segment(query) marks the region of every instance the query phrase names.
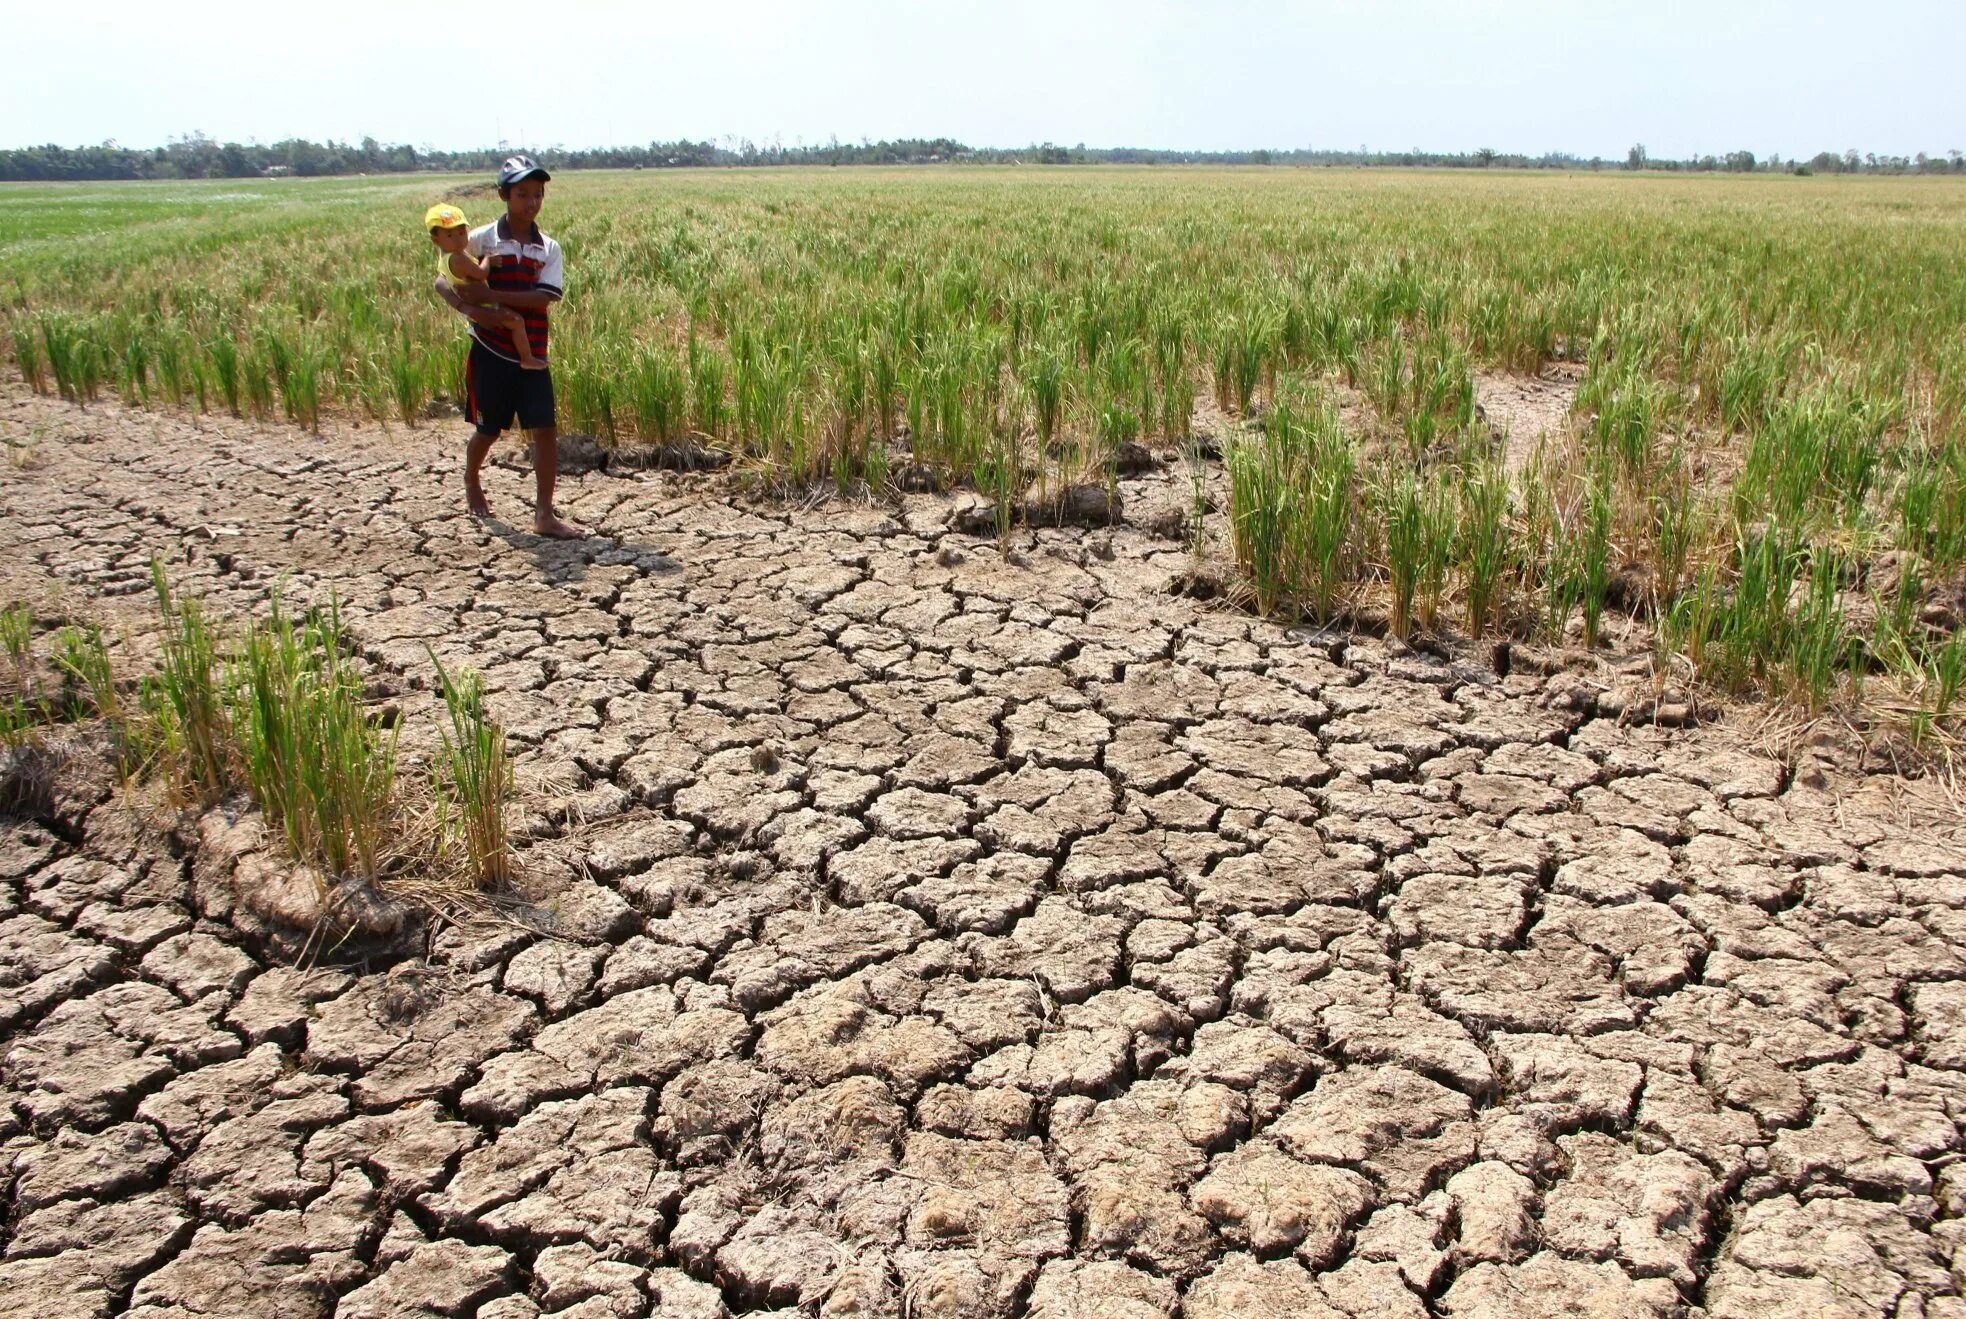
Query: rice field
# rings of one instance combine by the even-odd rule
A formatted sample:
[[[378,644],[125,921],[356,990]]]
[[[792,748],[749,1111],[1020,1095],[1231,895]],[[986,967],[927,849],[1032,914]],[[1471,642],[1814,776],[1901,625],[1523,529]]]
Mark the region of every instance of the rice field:
[[[1087,485],[1112,485],[1121,454],[1137,444],[1196,477],[1195,553],[1225,557],[1242,598],[1258,611],[1375,629],[1651,647],[1659,682],[1887,713],[1921,738],[1951,722],[1966,669],[1959,631],[1966,565],[1966,180],[1007,168],[562,174],[541,221],[567,251],[568,287],[552,338],[562,426],[615,444],[722,450],[770,491],[825,486],[859,499],[903,485],[972,486],[992,499],[1002,522]],[[44,393],[318,424],[326,414],[414,428],[460,389],[463,329],[430,294],[431,246],[416,224],[428,202],[453,199],[478,223],[500,208],[481,180],[429,177],[0,188],[0,329],[22,380]],[[1478,379],[1539,373],[1556,362],[1579,376],[1569,424],[1540,446],[1512,445],[1476,408]],[[1204,474],[1222,464],[1221,500]]]

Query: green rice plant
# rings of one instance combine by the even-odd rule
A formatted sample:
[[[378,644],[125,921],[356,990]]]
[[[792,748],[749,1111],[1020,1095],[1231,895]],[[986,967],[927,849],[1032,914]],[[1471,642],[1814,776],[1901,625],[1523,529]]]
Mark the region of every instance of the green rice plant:
[[[186,369],[189,378],[193,407],[198,414],[209,413],[212,388],[211,374],[207,363],[201,358],[195,357],[189,360]]]
[[[78,718],[93,714],[115,722],[121,717],[121,706],[108,653],[100,624],[92,622],[82,627],[67,625],[57,631],[55,661],[69,688],[68,707],[72,717]]]
[[[1508,533],[1509,485],[1506,471],[1497,464],[1488,464],[1470,477],[1462,498],[1463,515],[1459,556],[1462,567],[1467,629],[1477,641],[1484,636],[1496,606],[1509,553]]]
[[[1594,419],[1592,432],[1600,457],[1614,461],[1622,474],[1644,485],[1653,467],[1658,439],[1666,426],[1673,399],[1669,386],[1648,376],[1636,363],[1612,367],[1602,375],[1595,372],[1579,395],[1578,407],[1591,410]]]
[[[1163,438],[1174,444],[1184,444],[1189,437],[1196,398],[1195,382],[1189,372],[1186,324],[1179,316],[1164,313],[1156,322],[1154,332],[1155,374],[1158,380],[1158,431]],[[1156,410],[1143,404],[1143,412],[1151,416]]]
[[[869,401],[876,434],[883,440],[891,439],[900,398],[900,370],[902,350],[897,338],[888,333],[871,334],[867,352]]]
[[[1722,577],[1719,564],[1703,567],[1693,588],[1671,610],[1671,630],[1676,644],[1688,653],[1706,680],[1734,694],[1769,685],[1779,665],[1788,667],[1792,675],[1804,670],[1794,660],[1807,649],[1797,645],[1798,630],[1791,603],[1809,556],[1792,533],[1773,527],[1739,534],[1735,547],[1731,587]],[[1835,573],[1827,573],[1815,589],[1831,589]]]
[[[0,700],[0,747],[17,748],[34,745],[38,740],[43,724],[37,708],[28,704],[19,694]]]
[[[1776,526],[1745,537],[1737,553],[1737,577],[1721,635],[1726,662],[1723,668],[1737,690],[1765,677],[1770,664],[1781,649],[1789,602],[1803,562],[1800,547],[1793,537]]]
[[[390,348],[386,366],[389,392],[397,417],[408,427],[414,427],[427,400],[422,375],[414,358],[412,348],[407,340],[400,340]]]
[[[1753,338],[1730,338],[1721,347],[1722,363],[1719,369],[1715,396],[1722,427],[1731,432],[1752,432],[1768,417],[1788,385],[1791,363],[1801,348],[1792,335],[1783,334]]]
[[[47,389],[41,341],[38,334],[24,313],[18,313],[9,318],[7,331],[17,368],[31,390],[37,394],[45,394]]]
[[[1396,329],[1369,359],[1362,386],[1380,417],[1390,420],[1400,415],[1406,394],[1407,372],[1405,339]]]
[[[147,337],[140,328],[124,337],[118,366],[119,391],[125,403],[131,405],[147,405],[150,400],[151,376],[151,353]]]
[[[1015,433],[1008,428],[998,427],[987,449],[980,453],[970,474],[977,489],[992,500],[1000,554],[1007,558],[1010,552],[1010,537],[1018,494],[1024,485]]]
[[[1409,468],[1404,468],[1385,477],[1378,492],[1379,516],[1384,529],[1384,541],[1391,594],[1390,632],[1403,640],[1411,633],[1412,606],[1429,538],[1426,504],[1417,474]]]
[[[1709,648],[1716,642],[1719,616],[1724,603],[1716,565],[1703,565],[1688,587],[1672,598],[1661,615],[1658,630],[1666,649],[1683,655],[1695,674],[1708,677]]]
[[[1890,591],[1873,590],[1871,596],[1873,625],[1863,648],[1872,663],[1883,670],[1914,676],[1923,675],[1924,652],[1918,615],[1925,598],[1925,579],[1920,563],[1908,556],[1902,563]]]
[[[1745,462],[1735,486],[1737,508],[1759,509],[1786,525],[1804,530],[1830,525],[1853,527],[1859,523],[1883,462],[1883,431],[1890,420],[1865,399],[1841,389],[1816,388],[1784,400],[1770,409],[1763,423],[1750,436]]]
[[[728,425],[727,391],[729,372],[729,358],[719,347],[705,344],[692,330],[688,345],[688,375],[691,393],[691,426],[695,432],[713,441],[723,439]]]
[[[514,778],[503,729],[486,713],[482,678],[475,669],[464,668],[454,675],[431,653],[444,703],[444,719],[439,725],[441,751],[435,766],[435,790],[439,811],[439,836],[461,848],[466,872],[480,889],[504,886],[513,876],[513,855],[507,834],[505,811],[512,794]]]
[[[163,622],[159,671],[144,681],[140,703],[154,730],[160,766],[177,787],[200,802],[216,802],[232,782],[230,734],[220,687],[220,639],[205,617],[200,601],[194,597],[173,597],[161,560],[152,558],[151,579]]]
[[[338,608],[333,603],[298,626],[287,614],[276,591],[267,620],[252,626],[241,640],[228,672],[226,687],[242,780],[295,859],[334,874],[379,878],[394,833],[396,729],[381,730],[363,707],[361,678],[342,653],[343,637]]]
[[[277,346],[276,378],[280,387],[282,405],[288,420],[318,432],[322,414],[323,386],[332,379],[326,352],[320,342],[313,334],[302,333],[291,346],[277,337],[268,335],[269,344]]]
[[[1684,461],[1674,465],[1647,500],[1656,591],[1659,598],[1654,605],[1676,594],[1685,578],[1693,547],[1704,527],[1704,507],[1695,500],[1692,476]]]
[[[1159,402],[1159,433],[1165,440],[1177,444],[1185,443],[1191,434],[1197,395],[1195,381],[1183,370],[1171,376],[1163,376]]]
[[[1422,507],[1421,539],[1416,582],[1419,621],[1429,632],[1435,629],[1459,528],[1459,513],[1456,485],[1435,479],[1427,485]]]
[[[242,415],[242,402],[245,396],[238,343],[229,332],[219,332],[210,336],[204,343],[204,355],[211,368],[212,379],[229,412],[236,417]]]
[[[1353,518],[1355,453],[1340,427],[1336,407],[1328,397],[1279,381],[1261,430],[1233,432],[1225,453],[1230,481],[1231,549],[1244,572],[1252,578],[1261,611],[1272,612],[1285,604],[1309,607],[1321,621],[1332,618],[1347,562]],[[1207,507],[1204,479],[1194,476],[1194,515],[1198,519]]]
[[[1841,557],[1822,549],[1813,555],[1808,585],[1784,626],[1784,658],[1792,693],[1811,711],[1822,709],[1827,704],[1838,675],[1846,668],[1849,648],[1839,584],[1847,564]]]
[[[734,422],[750,451],[801,481],[812,476],[805,458],[805,431],[799,390],[804,376],[803,354],[797,344],[771,344],[745,333],[733,343],[731,377]]]
[[[249,343],[238,354],[238,367],[241,396],[246,414],[256,419],[265,419],[273,415],[276,382],[280,379],[274,365],[278,359],[270,355],[257,343]]]
[[[822,442],[837,490],[843,497],[849,493],[860,469],[864,467],[863,453],[871,428],[868,417],[871,398],[864,356],[859,345],[842,345],[834,354],[826,400],[832,407],[821,406],[816,410],[824,417],[827,434]]]
[[[1585,647],[1594,649],[1599,641],[1603,611],[1608,597],[1611,575],[1610,571],[1612,503],[1609,481],[1601,476],[1592,480],[1586,492],[1581,533],[1574,568],[1576,579],[1573,594],[1583,610]]]
[[[1185,536],[1190,550],[1199,563],[1204,554],[1206,545],[1206,519],[1210,504],[1208,489],[1208,470],[1200,442],[1191,435],[1182,445],[1183,464],[1189,479],[1189,499],[1186,517]]]
[[[93,327],[87,327],[76,317],[54,313],[44,313],[39,317],[43,354],[60,395],[79,405],[85,405],[98,397],[105,370],[102,349],[93,335]]]
[[[1966,680],[1966,640],[1955,634],[1943,645],[1933,649],[1929,665],[1932,694],[1931,712],[1935,717],[1944,718],[1949,714]]]
[[[1267,314],[1251,313],[1233,322],[1229,330],[1230,367],[1233,385],[1233,399],[1237,413],[1246,416],[1250,414],[1255,393],[1267,375],[1270,365],[1270,347],[1274,334],[1271,318]]]
[[[161,325],[156,336],[154,359],[154,371],[157,387],[165,402],[173,406],[181,406],[191,391],[189,365],[185,355],[182,336]]]
[[[1328,623],[1336,617],[1338,594],[1346,579],[1346,558],[1353,528],[1357,498],[1354,479],[1356,463],[1353,447],[1339,430],[1335,408],[1327,405],[1322,428],[1323,434],[1312,465],[1306,476],[1298,556],[1303,574],[1308,577],[1308,594],[1313,613],[1319,623]]]
[[[31,652],[33,613],[27,605],[17,602],[0,609],[0,653],[4,654],[19,674],[24,677],[32,660]]]
[[[1230,485],[1229,527],[1232,553],[1239,571],[1250,581],[1258,613],[1268,615],[1275,611],[1289,586],[1287,551],[1291,500],[1289,467],[1285,453],[1262,432],[1232,432],[1223,449]]]
[[[1130,338],[1107,344],[1101,358],[1100,374],[1105,400],[1099,411],[1099,433],[1106,446],[1116,452],[1121,444],[1140,438],[1144,424],[1151,419],[1154,405],[1151,380],[1142,346],[1137,339]]]
[[[1346,384],[1349,388],[1359,388],[1365,371],[1363,348],[1369,337],[1358,318],[1334,315],[1328,335],[1331,355],[1341,371]]]
[[[1442,433],[1463,433],[1471,427],[1474,417],[1474,390],[1471,363],[1466,353],[1442,337],[1430,336],[1416,342],[1406,380],[1406,403],[1402,424],[1416,460],[1430,448]],[[1381,387],[1396,386],[1394,382],[1386,381]]]
[[[1944,570],[1966,562],[1966,445],[1955,444],[1941,449],[1925,441],[1907,448],[1904,472],[1897,496],[1898,543]]]
[[[1038,442],[1042,451],[1050,453],[1057,439],[1065,405],[1067,373],[1064,360],[1054,347],[1046,345],[1036,350],[1027,361],[1023,382],[1029,394]]]

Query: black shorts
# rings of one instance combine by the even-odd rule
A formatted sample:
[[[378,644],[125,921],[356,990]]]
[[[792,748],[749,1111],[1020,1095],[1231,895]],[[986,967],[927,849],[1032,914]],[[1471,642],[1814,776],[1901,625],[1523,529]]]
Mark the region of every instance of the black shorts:
[[[525,370],[518,363],[495,354],[474,338],[467,359],[465,416],[482,434],[495,435],[513,426],[515,418],[519,427],[528,430],[556,426],[556,406],[550,369]]]

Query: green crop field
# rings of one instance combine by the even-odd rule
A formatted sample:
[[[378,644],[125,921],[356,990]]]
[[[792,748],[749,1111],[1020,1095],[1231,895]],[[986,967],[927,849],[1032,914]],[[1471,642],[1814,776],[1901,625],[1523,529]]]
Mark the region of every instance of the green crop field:
[[[1966,668],[1959,632],[1966,512],[1966,180],[1011,168],[565,174],[551,185],[542,223],[566,248],[569,286],[552,338],[563,425],[614,442],[728,450],[767,486],[877,494],[900,474],[982,489],[1004,514],[1077,485],[1107,483],[1130,441],[1198,469],[1219,453],[1228,473],[1226,546],[1248,599],[1259,610],[1387,627],[1597,641],[1608,615],[1638,619],[1674,679],[1821,705],[1848,700],[1902,712],[1918,734],[1947,721]],[[499,202],[479,180],[401,176],[386,179],[0,187],[0,329],[27,384],[86,403],[110,391],[133,403],[318,422],[325,412],[414,425],[434,397],[456,395],[464,336],[429,288],[434,262],[419,216],[442,197],[487,220]],[[1534,373],[1559,360],[1582,367],[1570,424],[1531,455],[1511,454],[1474,406],[1478,377]]]

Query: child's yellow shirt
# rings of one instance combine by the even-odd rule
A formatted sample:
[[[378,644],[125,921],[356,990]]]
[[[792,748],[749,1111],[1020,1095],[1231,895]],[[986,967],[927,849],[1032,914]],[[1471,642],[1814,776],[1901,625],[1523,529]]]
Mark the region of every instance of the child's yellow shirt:
[[[458,275],[452,271],[450,259],[452,254],[439,251],[439,275],[454,283],[465,282],[482,283],[486,282],[482,277],[472,278]]]

